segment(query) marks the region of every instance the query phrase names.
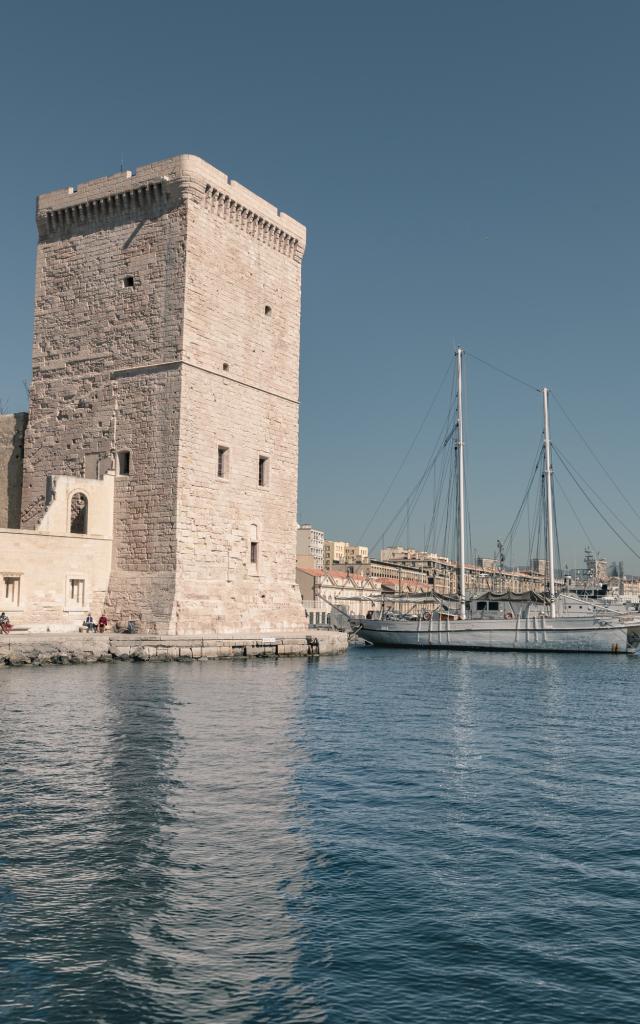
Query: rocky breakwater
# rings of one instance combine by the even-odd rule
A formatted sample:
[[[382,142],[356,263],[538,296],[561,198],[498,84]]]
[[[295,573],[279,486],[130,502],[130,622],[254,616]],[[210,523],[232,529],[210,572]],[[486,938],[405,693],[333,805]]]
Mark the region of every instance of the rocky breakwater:
[[[138,661],[159,660],[164,661],[175,660],[184,661],[262,657],[303,656],[310,657],[343,653],[347,649],[348,639],[345,633],[327,630],[310,630],[305,635],[265,637],[151,636],[120,634],[40,634],[18,633],[0,637],[0,667],[84,664],[117,660],[133,660]]]

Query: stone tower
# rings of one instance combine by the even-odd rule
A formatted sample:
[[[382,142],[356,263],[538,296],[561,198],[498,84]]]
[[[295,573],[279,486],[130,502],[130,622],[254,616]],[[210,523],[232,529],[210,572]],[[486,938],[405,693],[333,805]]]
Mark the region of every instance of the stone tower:
[[[304,617],[295,579],[299,340],[301,265],[305,246],[304,227],[197,157],[181,156],[39,197],[37,207],[38,242],[33,373],[23,475],[22,527],[35,527],[45,513],[47,473],[96,478],[116,468],[113,560],[106,612],[112,620],[137,620],[142,629],[184,633],[266,632],[304,628]]]

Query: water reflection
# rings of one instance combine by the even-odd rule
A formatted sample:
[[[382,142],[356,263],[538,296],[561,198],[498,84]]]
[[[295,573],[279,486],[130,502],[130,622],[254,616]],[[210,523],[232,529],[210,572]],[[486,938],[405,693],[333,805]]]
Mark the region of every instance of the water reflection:
[[[173,882],[168,842],[179,821],[173,808],[179,785],[172,776],[182,741],[175,722],[176,700],[171,682],[164,673],[135,666],[107,675],[103,685],[108,710],[105,719],[106,747],[102,771],[104,790],[104,838],[93,884],[87,898],[85,948],[96,968],[91,990],[82,985],[82,997],[87,1000],[87,1020],[97,1009],[105,1021],[135,1019],[142,1022],[162,1020],[163,1000],[157,987],[172,984],[173,956],[153,940],[159,917],[165,912]]]
[[[166,913],[160,917],[159,926],[180,937],[180,950],[173,967],[182,994],[189,992],[189,1006],[202,1006],[202,1020],[241,1021],[320,1021],[325,1019],[304,987],[292,982],[304,923],[290,910],[305,890],[304,876],[310,849],[293,775],[301,753],[297,740],[299,705],[303,693],[304,663],[281,663],[277,666],[238,665],[212,679],[206,667],[194,670],[195,680],[189,696],[176,710],[176,725],[184,739],[174,778],[181,785],[180,828],[171,835],[172,887]]]
[[[14,1020],[135,1022],[182,1021],[189,1006],[189,1021],[324,1021],[325,1015],[294,975],[304,926],[295,909],[304,895],[309,848],[293,773],[300,755],[297,712],[305,666],[297,662],[275,666],[231,665],[223,672],[210,666],[122,666],[58,673],[46,681],[53,696],[31,704],[16,692],[16,725],[6,707],[2,719],[6,770],[22,763],[25,768],[11,784],[10,844],[5,850],[4,930],[0,939],[11,952],[9,994]]]
[[[629,961],[637,928],[639,873],[637,864],[640,702],[636,660],[588,657],[362,650],[338,659],[202,665],[128,665],[0,673],[0,1020],[12,1024],[218,1022],[236,1024],[431,1023],[486,1020],[534,1020],[543,1024],[635,1020]]]

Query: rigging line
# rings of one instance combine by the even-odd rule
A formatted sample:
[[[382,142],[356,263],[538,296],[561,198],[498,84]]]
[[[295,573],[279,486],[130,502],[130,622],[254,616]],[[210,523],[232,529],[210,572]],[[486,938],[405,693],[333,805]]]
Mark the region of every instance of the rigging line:
[[[560,480],[556,476],[554,482],[559,488],[562,494],[584,534],[591,549],[596,550],[594,545],[589,536],[586,529],[581,520],[578,514],[574,508]]]
[[[423,485],[426,479],[442,454],[446,446],[449,442],[450,432],[444,442],[442,440],[443,436],[447,433],[451,416],[448,415],[447,420],[441,430],[424,472],[418,480],[410,492],[408,497],[411,498],[416,491]],[[376,548],[380,540],[388,530],[391,530],[396,520],[401,513],[405,505],[405,500],[372,546],[372,550]]]
[[[505,545],[513,541],[515,532],[517,528],[526,503],[534,483],[541,459],[542,451],[540,447],[536,451],[535,460],[529,478],[522,501],[511,526],[505,537],[504,543]]]
[[[372,549],[377,548],[379,540],[384,537],[385,533],[391,530],[399,516],[405,511],[407,503],[416,493],[420,494],[430,474],[442,452],[439,446],[438,446],[421,476],[410,492],[408,497],[402,503],[400,507],[372,546]]]
[[[438,531],[438,527],[440,503],[444,492],[444,482],[447,465],[445,458],[440,461],[439,480],[434,480],[434,494],[431,520],[427,535],[429,543],[425,545],[425,550],[436,549],[436,539]]]
[[[402,461],[389,485],[361,535],[364,538],[380,510],[417,442],[419,436],[435,404],[446,379],[450,371],[452,359],[451,357],[435,394]]]
[[[630,501],[610,474],[580,430],[564,408],[555,394],[551,392],[553,398],[565,417],[581,439],[592,456],[628,506],[636,517],[640,519],[640,515],[637,510]]]
[[[605,500],[585,478],[581,474],[576,467],[572,467],[574,471],[586,486],[610,513],[623,529],[627,531],[632,536],[636,542],[640,543],[640,538],[617,514]],[[557,450],[554,444],[552,449]],[[566,456],[564,461],[569,462]]]
[[[542,452],[539,446],[535,454],[535,460],[525,490],[520,506],[510,528],[505,537],[503,543],[503,551],[509,553],[509,561],[513,563],[513,547],[517,530],[518,530],[525,506],[528,512],[530,494],[538,472]],[[527,533],[530,534],[530,528]]]
[[[533,385],[512,374],[472,353],[465,349],[465,354],[510,379],[528,388],[537,392],[540,392],[540,388]]]
[[[594,509],[598,513],[605,523],[624,545],[635,557],[640,558],[640,552],[636,551],[624,538],[607,519],[578,481],[574,476],[560,453],[556,450],[558,456],[569,474],[572,478],[583,495]]]
[[[423,492],[429,477],[435,466],[435,461],[429,469],[429,471],[425,473],[414,490],[407,500],[406,505],[406,513],[408,518],[412,514]]]

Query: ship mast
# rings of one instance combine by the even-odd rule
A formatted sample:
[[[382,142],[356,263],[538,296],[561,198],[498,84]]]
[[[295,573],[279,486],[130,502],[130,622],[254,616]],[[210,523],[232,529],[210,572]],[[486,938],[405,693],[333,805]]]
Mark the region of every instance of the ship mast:
[[[457,437],[455,446],[457,452],[458,474],[458,504],[459,526],[459,579],[460,613],[461,619],[466,619],[465,557],[465,510],[464,477],[464,451],[463,428],[462,395],[462,360],[463,350],[459,346],[455,351],[457,367]]]
[[[549,413],[548,404],[549,388],[542,388],[544,417],[544,473],[545,483],[547,527],[546,531],[547,543],[547,564],[549,572],[550,598],[550,613],[552,619],[556,617],[555,591],[554,538],[553,493],[553,473],[551,461],[551,447],[549,423]]]

